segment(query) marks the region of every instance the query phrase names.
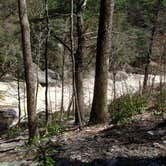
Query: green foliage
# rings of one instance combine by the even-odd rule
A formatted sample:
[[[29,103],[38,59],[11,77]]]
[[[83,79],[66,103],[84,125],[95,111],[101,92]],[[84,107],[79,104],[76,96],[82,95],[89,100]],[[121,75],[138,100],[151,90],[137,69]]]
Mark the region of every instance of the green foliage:
[[[128,0],[116,0],[115,3],[115,10],[117,11],[126,9],[128,4]]]
[[[73,115],[69,115],[65,114],[64,113],[63,120],[66,121],[74,120],[74,116]]]
[[[37,165],[40,166],[45,166],[49,165],[50,166],[54,166],[55,165],[55,161],[51,158],[52,157],[46,156],[44,160],[39,164]]]
[[[98,19],[99,13],[99,4],[100,4],[99,0],[89,0],[87,4],[87,8],[86,9],[84,15],[85,20],[92,19],[92,16],[94,18],[95,16],[97,20]]]
[[[40,122],[40,124],[38,126],[39,130],[40,128],[42,133],[43,132],[45,133],[43,134],[44,133],[40,134],[43,135],[46,137],[58,135],[63,133],[64,129],[64,127],[62,123],[60,122],[54,121],[56,122],[49,122],[47,126],[45,126],[45,122]]]
[[[116,124],[119,124],[124,125],[129,123],[130,121],[131,123],[132,116],[143,112],[145,108],[147,103],[145,98],[138,95],[131,95],[127,94],[117,99],[111,103],[109,109],[111,113],[112,117],[112,122]]]
[[[11,128],[7,130],[7,136],[10,140],[10,138],[14,138],[18,137],[20,132],[18,128],[16,127],[12,128]]]
[[[36,139],[35,137],[30,145],[28,145],[27,155],[26,153],[27,156],[29,151],[30,153],[33,149],[34,150],[36,151],[34,159],[34,162],[35,160],[38,164],[38,166],[47,166],[47,165],[51,166],[55,165],[55,161],[53,160],[51,156],[54,155],[56,155],[58,151],[56,149],[50,142],[48,137],[46,138],[36,137]]]
[[[161,91],[160,93],[156,94],[155,99],[156,97],[155,109],[156,111],[163,114],[165,112],[166,114],[166,90]]]
[[[83,14],[84,21],[85,27],[88,27],[89,31],[97,32],[96,31],[98,30],[99,12],[100,4],[100,0],[88,0],[87,3],[86,9]]]
[[[50,123],[50,125],[49,123],[47,127],[48,135],[48,136],[52,136],[62,134],[63,130],[64,132],[64,127],[62,123]]]

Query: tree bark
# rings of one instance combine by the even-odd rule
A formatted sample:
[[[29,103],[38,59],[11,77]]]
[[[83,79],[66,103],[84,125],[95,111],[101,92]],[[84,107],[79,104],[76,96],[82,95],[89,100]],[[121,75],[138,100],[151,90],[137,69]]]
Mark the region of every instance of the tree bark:
[[[158,15],[160,10],[160,7],[162,2],[161,1],[163,0],[156,0],[155,10],[154,15],[153,21],[153,25],[152,27],[150,40],[148,53],[145,66],[144,77],[142,92],[142,93],[146,93],[148,84],[149,71],[149,67],[151,60],[152,53],[153,43],[155,33],[157,26]]]
[[[62,77],[61,84],[62,87],[61,92],[61,106],[60,113],[61,111],[60,116],[60,121],[62,121],[64,112],[64,77],[65,63],[65,47],[63,48],[61,45],[60,50],[62,58],[62,68],[61,73]],[[64,49],[64,51],[62,50]]]
[[[27,94],[27,106],[28,118],[29,136],[29,141],[31,141],[37,134],[37,130],[36,111],[36,107],[35,90],[35,85],[36,83],[33,68],[33,64],[31,52],[31,48],[30,33],[29,20],[28,22],[27,9],[26,0],[18,0],[19,14],[20,23],[21,27],[22,39],[22,44],[23,56],[25,71],[26,88]]]
[[[84,26],[83,13],[86,6],[87,0],[81,0],[83,1],[78,0],[77,3],[77,10],[76,14],[77,22],[77,30],[78,42],[78,46],[77,51],[75,55],[75,74],[76,84],[76,88],[78,99],[78,105],[81,118],[82,121],[84,121],[84,102],[83,85],[83,59],[85,52],[85,43],[84,30]],[[75,124],[78,124],[79,122],[78,116],[78,112],[76,109],[75,114]]]
[[[21,100],[20,87],[20,81],[19,68],[19,64],[17,61],[17,66],[18,64],[17,69],[17,90],[18,104],[19,115],[18,118],[19,118],[18,121],[18,127],[20,127],[21,117]]]
[[[45,59],[45,83],[46,81],[45,90],[45,111],[46,117],[45,115],[46,119],[46,126],[48,123],[49,117],[48,102],[48,85],[49,87],[48,82],[48,48],[49,32],[50,32],[49,27],[49,23],[48,8],[48,0],[45,0],[45,8],[46,24],[46,32],[45,47],[44,57]]]
[[[91,113],[90,115],[90,119],[89,123],[92,124],[103,123],[105,120],[106,113],[108,109],[107,106],[107,91],[108,73],[109,57],[111,53],[111,41],[112,35],[111,37],[112,27],[112,21],[114,5],[114,1],[112,0],[101,0],[100,3],[100,12],[99,25],[98,36],[97,45],[96,64],[95,78],[94,93],[94,94]]]
[[[76,108],[75,111],[77,111],[78,115],[78,117],[80,128],[82,128],[82,122],[81,115],[79,110],[79,106],[77,93],[76,84],[76,77],[75,79],[76,74],[74,73],[76,73],[75,68],[76,70],[75,64],[76,64],[75,60],[74,51],[74,34],[73,36],[74,32],[74,11],[73,13],[74,9],[74,2],[75,1],[71,0],[71,12],[70,19],[71,23],[70,28],[70,36],[71,52],[72,64],[72,68],[73,84],[73,90],[74,98],[72,99],[75,99],[75,104]]]

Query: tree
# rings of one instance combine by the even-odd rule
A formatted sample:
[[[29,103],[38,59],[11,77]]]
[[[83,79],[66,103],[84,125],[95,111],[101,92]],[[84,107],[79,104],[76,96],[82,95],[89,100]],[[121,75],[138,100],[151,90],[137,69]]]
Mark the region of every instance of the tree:
[[[76,88],[78,100],[78,105],[81,118],[82,121],[84,121],[84,105],[83,88],[83,59],[85,52],[85,41],[84,30],[84,26],[83,13],[87,3],[87,0],[77,0],[77,9],[76,13],[77,23],[77,30],[78,42],[78,46],[77,51],[75,55],[75,70]],[[76,109],[75,114],[75,123],[78,124],[79,122],[78,116],[78,112]]]
[[[95,124],[104,122],[106,113],[108,108],[107,107],[107,89],[108,69],[109,57],[111,53],[111,42],[112,22],[114,5],[114,1],[112,0],[101,0],[100,3],[100,12],[99,25],[98,36],[97,45],[96,64],[95,78],[94,95],[93,100],[91,113],[90,116],[90,124]]]
[[[149,74],[149,65],[151,61],[152,52],[153,44],[154,36],[157,28],[158,16],[161,6],[162,2],[162,0],[156,0],[156,3],[155,3],[153,11],[154,15],[152,21],[152,26],[150,39],[148,53],[146,59],[145,70],[144,75],[143,88],[142,92],[143,90],[143,93],[145,93],[147,89],[147,85]]]
[[[50,32],[49,26],[49,22],[48,7],[48,0],[45,0],[45,8],[46,24],[46,33],[45,48],[44,57],[45,55],[44,59],[45,57],[45,80],[46,84],[45,89],[45,105],[46,121],[46,126],[48,123],[49,117],[48,102],[48,49],[49,33],[50,33],[49,30]]]
[[[21,28],[22,40],[22,46],[23,56],[25,71],[26,88],[27,94],[27,104],[28,118],[29,136],[29,141],[31,141],[37,134],[37,130],[36,111],[36,107],[35,88],[35,78],[33,68],[33,64],[31,52],[31,48],[30,33],[29,20],[28,22],[27,9],[26,0],[18,0],[19,14],[20,24]]]
[[[82,127],[82,121],[80,112],[79,107],[77,92],[76,83],[76,76],[75,78],[76,74],[75,76],[76,70],[75,72],[76,66],[74,65],[76,65],[74,53],[74,18],[73,20],[74,16],[74,1],[72,0],[71,1],[70,5],[71,5],[70,21],[70,39],[71,49],[72,65],[72,69],[73,85],[73,90],[75,102],[76,109],[77,113],[80,126],[81,129]]]

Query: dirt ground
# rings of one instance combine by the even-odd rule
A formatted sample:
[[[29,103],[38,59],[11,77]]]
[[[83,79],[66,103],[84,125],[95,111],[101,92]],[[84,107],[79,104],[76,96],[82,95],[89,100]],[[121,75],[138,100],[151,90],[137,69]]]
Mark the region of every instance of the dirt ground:
[[[79,161],[83,163],[91,163],[97,160],[99,163],[100,159],[105,162],[108,161],[114,161],[114,159],[135,161],[139,160],[139,162],[147,160],[152,160],[157,161],[160,157],[160,161],[164,159],[165,165],[166,151],[166,123],[159,118],[154,117],[148,112],[141,115],[137,115],[137,121],[136,121],[129,125],[124,127],[120,126],[115,126],[108,123],[100,125],[92,126],[87,126],[81,131],[76,127],[72,126],[69,128],[61,135],[56,138],[52,145],[56,148],[57,144],[57,140],[62,144],[57,155],[53,156],[54,159],[62,162],[64,159],[68,161]],[[25,160],[25,155],[26,151],[25,144],[26,137],[21,136],[21,137],[11,140],[6,140],[2,136],[0,139],[0,162],[8,161],[9,162],[23,160]],[[30,153],[29,160],[33,159],[33,153]],[[104,165],[103,163],[98,165]]]

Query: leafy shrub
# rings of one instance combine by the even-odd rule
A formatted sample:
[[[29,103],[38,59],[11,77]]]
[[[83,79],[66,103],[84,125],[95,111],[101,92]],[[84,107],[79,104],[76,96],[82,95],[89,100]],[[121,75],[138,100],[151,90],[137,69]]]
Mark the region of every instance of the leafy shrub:
[[[162,112],[166,112],[166,90],[163,90],[162,92],[156,95],[156,102],[155,107],[157,111]]]
[[[124,125],[129,123],[134,115],[138,114],[143,112],[145,108],[147,103],[146,98],[143,97],[138,95],[131,95],[127,94],[127,95],[122,96],[119,98],[115,100],[110,104],[109,109],[110,112],[112,116],[112,122],[116,124],[120,124]]]
[[[7,133],[7,137],[10,138],[15,138],[19,136],[20,132],[18,128],[15,127],[13,128],[8,129]]]
[[[38,163],[37,166],[54,166],[55,164],[55,162],[51,156],[52,156],[56,155],[58,151],[57,150],[55,146],[54,148],[54,145],[50,142],[49,137],[43,138],[39,137],[35,137],[31,143],[32,144],[28,144],[27,147],[28,148],[25,156],[26,157],[33,152],[35,152],[34,154],[34,158],[33,160]],[[57,144],[58,146],[58,143]]]
[[[50,136],[54,135],[58,135],[62,133],[64,130],[64,126],[60,123],[56,122],[58,123],[52,123],[48,124],[47,129],[49,137]]]
[[[164,117],[164,116],[166,113],[166,90],[162,90],[164,91],[161,91],[157,93],[153,94],[153,97],[152,95],[154,106],[149,110],[152,111],[153,115],[154,115],[158,117]]]

